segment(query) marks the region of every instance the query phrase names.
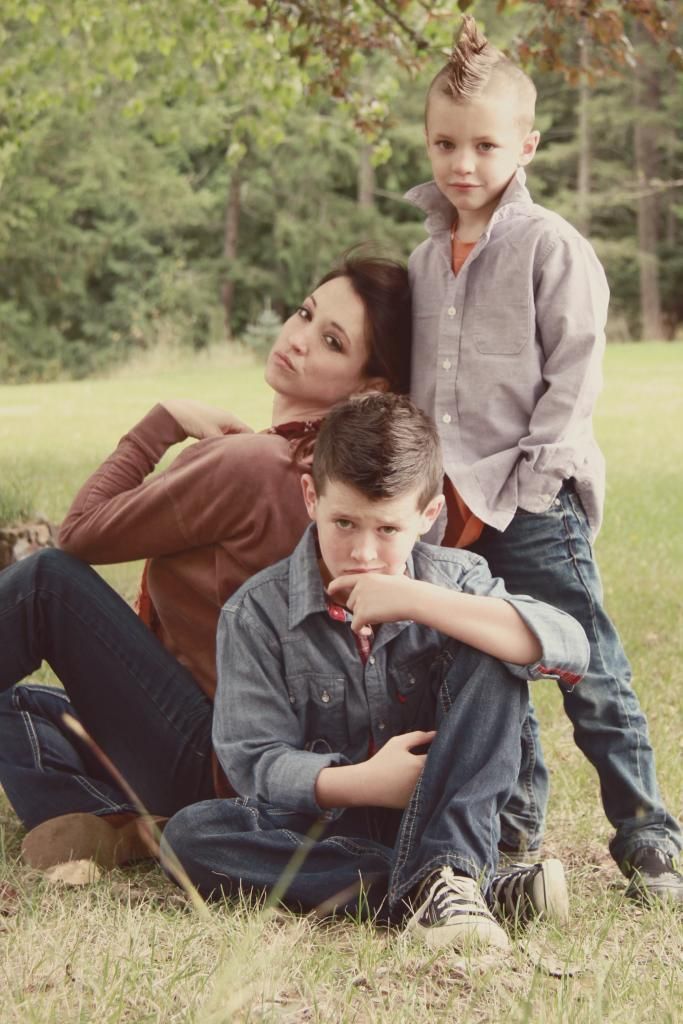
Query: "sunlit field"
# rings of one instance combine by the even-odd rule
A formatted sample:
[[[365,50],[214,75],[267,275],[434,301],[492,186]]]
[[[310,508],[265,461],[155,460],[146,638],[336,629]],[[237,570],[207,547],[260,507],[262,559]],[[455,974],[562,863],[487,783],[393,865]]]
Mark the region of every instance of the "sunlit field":
[[[571,890],[572,923],[562,932],[540,923],[517,933],[513,953],[464,957],[456,953],[430,954],[403,935],[356,922],[320,923],[283,914],[265,915],[250,905],[216,905],[204,916],[189,908],[154,865],[107,874],[90,886],[69,888],[53,885],[18,861],[22,831],[0,795],[0,1021],[42,1024],[177,1022],[306,1022],[362,1024],[428,1021],[593,1024],[649,1021],[653,1024],[676,1024],[683,1019],[683,912],[643,908],[623,901],[624,883],[606,851],[611,829],[603,816],[594,772],[575,747],[558,691],[550,684],[534,684],[534,698],[541,720],[552,789],[545,854],[563,858]],[[610,346],[595,426],[609,465],[606,521],[596,545],[608,605],[632,659],[636,687],[649,720],[665,801],[679,819],[683,812],[683,360],[683,344]],[[167,369],[151,360],[108,379],[0,388],[0,520],[30,511],[58,523],[83,480],[114,447],[119,437],[159,399],[183,396],[225,405],[257,428],[269,424],[270,399],[259,368],[242,355],[176,361]],[[105,576],[129,599],[134,593],[140,566],[104,568]]]

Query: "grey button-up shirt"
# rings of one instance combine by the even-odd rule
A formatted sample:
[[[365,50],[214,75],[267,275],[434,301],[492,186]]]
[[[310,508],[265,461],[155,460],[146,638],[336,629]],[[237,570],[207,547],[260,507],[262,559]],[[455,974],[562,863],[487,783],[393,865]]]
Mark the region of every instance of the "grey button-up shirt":
[[[505,191],[491,219],[457,276],[452,273],[450,228],[456,211],[432,181],[408,191],[406,199],[428,213],[426,227],[430,235],[413,253],[409,261],[414,321],[411,395],[417,404],[436,419],[443,446],[445,470],[469,507],[481,520],[503,531],[519,507],[534,513],[548,510],[563,481],[573,477],[594,535],[600,526],[604,497],[604,460],[592,433],[592,412],[602,383],[601,370],[609,292],[604,272],[590,244],[565,220],[531,201],[521,168]]]
[[[291,556],[251,578],[224,606],[219,621],[217,649],[218,685],[214,709],[213,744],[222,766],[236,791],[280,808],[319,814],[314,785],[322,767],[366,761],[370,747],[379,748],[395,734],[433,727],[436,695],[460,643],[432,628],[409,621],[384,624],[377,629],[370,655],[365,664],[359,655],[349,623],[331,618],[318,566],[314,527],[310,527]],[[582,676],[588,664],[588,644],[582,628],[569,615],[526,596],[508,594],[501,579],[492,578],[485,561],[472,553],[417,543],[406,568],[410,576],[461,592],[502,598],[514,606],[541,643],[543,657],[534,665],[508,667],[519,678],[553,677],[571,685]]]

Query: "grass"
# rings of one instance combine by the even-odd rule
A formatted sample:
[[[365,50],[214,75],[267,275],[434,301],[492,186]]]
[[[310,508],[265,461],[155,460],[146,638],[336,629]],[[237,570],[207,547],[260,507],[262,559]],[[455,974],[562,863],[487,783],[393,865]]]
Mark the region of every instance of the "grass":
[[[269,1022],[342,1022],[350,1024],[438,1021],[582,1024],[647,1020],[655,1024],[675,1024],[683,1019],[683,915],[667,909],[646,909],[623,902],[623,884],[606,850],[610,829],[602,813],[594,772],[574,745],[557,691],[536,683],[535,695],[553,784],[545,854],[561,856],[568,871],[574,918],[564,934],[540,923],[519,935],[512,954],[466,958],[449,952],[434,956],[410,944],[405,936],[350,922],[324,925],[282,914],[265,915],[246,904],[213,907],[205,921],[183,906],[155,866],[114,872],[86,889],[57,888],[19,864],[21,832],[7,803],[0,800],[0,1019],[5,1024],[101,1024]],[[669,809],[680,816],[683,806],[683,686],[682,651],[683,481],[683,345],[612,346],[606,358],[606,385],[596,418],[596,428],[609,464],[607,518],[597,544],[607,602],[624,638],[658,758],[660,784]],[[107,455],[120,435],[160,397],[189,396],[232,407],[238,415],[260,426],[268,421],[269,402],[258,369],[243,361],[220,366],[200,360],[165,370],[150,364],[107,380],[0,389],[0,511],[29,505],[58,521],[83,478]],[[128,596],[134,591],[138,567],[128,566],[104,572]],[[16,897],[2,896],[3,883],[15,889]]]

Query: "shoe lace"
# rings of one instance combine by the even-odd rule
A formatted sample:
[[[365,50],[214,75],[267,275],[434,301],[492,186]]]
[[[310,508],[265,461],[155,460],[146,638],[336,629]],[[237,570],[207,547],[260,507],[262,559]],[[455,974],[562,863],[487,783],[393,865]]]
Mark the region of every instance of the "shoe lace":
[[[525,884],[535,873],[536,865],[511,865],[506,871],[492,880],[491,895],[493,902],[505,907],[509,912],[514,912],[517,902],[526,896]]]
[[[456,875],[450,867],[444,867],[440,873],[432,894],[432,900],[440,914],[446,914],[451,911],[456,911],[465,904],[471,905],[475,904],[482,913],[486,912],[477,884],[471,877]]]

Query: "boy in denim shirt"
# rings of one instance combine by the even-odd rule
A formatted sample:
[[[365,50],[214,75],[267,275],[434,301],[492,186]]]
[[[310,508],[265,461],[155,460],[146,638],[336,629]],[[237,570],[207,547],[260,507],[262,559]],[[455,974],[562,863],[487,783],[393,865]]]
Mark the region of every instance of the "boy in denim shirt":
[[[582,628],[566,614],[523,595],[512,597],[479,556],[417,542],[441,511],[442,457],[434,424],[404,396],[374,394],[339,406],[327,416],[316,444],[312,473],[303,477],[304,498],[313,523],[291,556],[252,578],[224,605],[218,631],[218,679],[213,736],[216,753],[240,798],[205,802],[183,809],[167,825],[164,836],[203,895],[247,889],[273,890],[297,848],[306,846],[306,857],[286,890],[287,903],[308,910],[355,910],[361,889],[370,909],[387,920],[403,920],[431,945],[481,943],[506,948],[509,940],[484,901],[497,859],[498,816],[519,770],[521,724],[527,709],[527,678],[551,676],[573,686],[586,668],[587,644]],[[561,866],[556,860],[493,881],[491,902],[500,909],[534,910],[560,921],[566,920],[566,893]]]
[[[414,315],[411,396],[437,423],[443,447],[448,521],[442,544],[465,546],[484,556],[512,592],[523,592],[561,607],[583,625],[591,646],[590,666],[582,686],[574,692],[561,688],[577,744],[597,770],[605,812],[617,832],[609,845],[613,857],[630,880],[628,896],[683,899],[683,879],[672,863],[681,845],[680,828],[661,802],[646,722],[631,684],[631,670],[619,638],[602,605],[602,587],[590,544],[600,525],[604,498],[604,461],[592,432],[592,412],[601,384],[601,364],[609,293],[604,272],[589,243],[562,218],[531,201],[522,168],[533,159],[540,136],[533,128],[536,89],[526,74],[486,41],[468,16],[449,60],[430,83],[425,112],[426,142],[435,180],[410,191],[407,198],[426,212],[430,237],[413,252],[409,265]],[[537,850],[542,838],[549,783],[532,709],[523,727],[524,752],[521,776],[501,819],[501,850],[514,854]]]

